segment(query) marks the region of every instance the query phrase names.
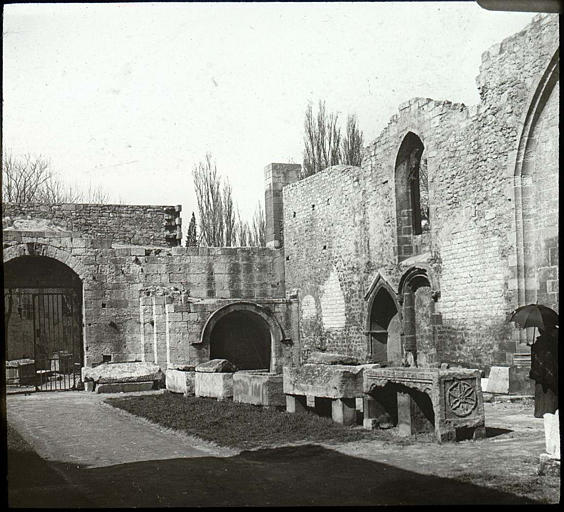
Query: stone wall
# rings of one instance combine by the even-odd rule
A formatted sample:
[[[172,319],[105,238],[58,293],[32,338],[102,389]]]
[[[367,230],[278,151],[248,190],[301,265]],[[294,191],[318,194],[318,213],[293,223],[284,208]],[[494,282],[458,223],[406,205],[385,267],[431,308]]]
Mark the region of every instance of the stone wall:
[[[558,78],[532,115],[523,153],[523,186],[517,178],[516,159],[531,103],[558,47],[558,20],[556,15],[539,15],[523,30],[484,53],[477,82],[482,102],[475,107],[417,97],[403,104],[376,140],[365,148],[362,169],[334,167],[284,189],[284,210],[287,289],[299,289],[301,330],[306,351],[311,348],[343,351],[351,355],[366,356],[368,344],[366,334],[370,285],[382,278],[402,301],[406,275],[415,267],[425,270],[427,291],[414,301],[416,318],[428,318],[429,325],[416,328],[426,334],[417,346],[423,365],[442,361],[481,366],[512,362],[512,353],[528,350],[518,332],[507,320],[509,312],[537,297],[558,310],[557,246],[558,176],[557,138]],[[414,135],[421,141],[428,176],[429,232],[419,236],[404,225],[410,214],[397,186],[405,158],[397,156],[405,139]],[[521,286],[519,282],[519,246],[524,247],[521,265]],[[328,293],[333,296],[324,312],[323,305]],[[519,242],[519,221],[525,238]],[[524,299],[525,280],[530,291]],[[423,304],[423,295],[434,303]]]
[[[176,246],[181,244],[181,206],[110,205],[106,204],[55,204],[49,205],[34,203],[5,203],[2,205],[3,229],[18,228],[18,224],[42,224],[48,221],[51,227],[56,227],[68,232],[78,232],[89,237],[99,237],[106,238],[118,243],[157,246]],[[39,226],[36,231],[42,231]]]
[[[280,250],[261,248],[204,248],[192,247],[154,248],[138,246],[113,246],[110,240],[97,238],[89,239],[64,233],[45,233],[39,237],[37,233],[6,230],[4,234],[4,271],[8,281],[17,287],[22,276],[11,277],[11,266],[20,256],[47,257],[63,263],[72,269],[82,282],[85,362],[87,366],[101,362],[104,356],[110,356],[112,361],[154,361],[166,368],[167,362],[180,364],[199,363],[209,358],[209,347],[199,342],[203,326],[212,313],[226,304],[244,302],[263,305],[282,327],[285,335],[295,346],[279,357],[292,358],[291,350],[297,350],[298,336],[294,331],[297,326],[291,317],[292,303],[285,300],[283,257]],[[166,316],[165,305],[170,303],[169,322],[163,320]],[[167,360],[167,340],[174,345]],[[169,298],[175,296],[182,297],[176,301]]]

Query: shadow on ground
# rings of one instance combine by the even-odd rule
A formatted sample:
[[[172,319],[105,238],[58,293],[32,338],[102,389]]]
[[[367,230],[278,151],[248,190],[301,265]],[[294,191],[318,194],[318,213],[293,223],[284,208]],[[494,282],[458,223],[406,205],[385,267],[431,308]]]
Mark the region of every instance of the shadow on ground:
[[[492,427],[486,427],[486,438],[496,437],[497,436],[513,432],[512,430],[504,428]]]
[[[203,457],[139,462],[107,467],[86,469],[59,463],[48,463],[32,453],[23,458],[20,452],[8,453],[10,506],[105,507],[210,506],[327,505],[490,504],[526,504],[534,501],[496,490],[454,480],[419,474],[376,462],[350,456],[316,445],[246,451],[236,456],[227,458]]]

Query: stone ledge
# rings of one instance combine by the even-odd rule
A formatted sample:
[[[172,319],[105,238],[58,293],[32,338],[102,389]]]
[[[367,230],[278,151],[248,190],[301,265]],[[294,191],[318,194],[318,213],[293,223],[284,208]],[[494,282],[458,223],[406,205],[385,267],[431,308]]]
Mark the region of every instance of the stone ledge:
[[[137,382],[124,382],[106,383],[98,384],[96,387],[96,393],[120,393],[131,392],[148,391],[154,388],[154,381],[139,381]]]

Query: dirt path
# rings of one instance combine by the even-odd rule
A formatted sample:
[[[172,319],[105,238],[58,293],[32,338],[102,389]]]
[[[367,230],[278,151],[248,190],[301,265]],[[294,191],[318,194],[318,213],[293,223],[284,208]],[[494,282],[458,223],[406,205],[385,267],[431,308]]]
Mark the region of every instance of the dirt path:
[[[141,461],[210,456],[221,457],[237,453],[229,449],[216,447],[211,444],[174,431],[162,428],[103,403],[109,395],[81,392],[49,392],[24,395],[12,395],[7,397],[7,420],[34,449],[40,457],[48,461],[71,463],[85,467],[101,467]]]
[[[531,405],[527,404],[495,403],[485,403],[485,410],[488,438],[477,441],[467,441],[441,444],[431,443],[393,444],[382,442],[359,442],[339,444],[333,447],[342,453],[389,464],[423,474],[432,474],[449,477],[462,473],[480,471],[485,472],[522,473],[524,464],[531,465],[530,472],[534,473],[537,467],[539,455],[545,451],[544,426],[543,419],[534,418]]]
[[[535,498],[507,487],[493,488],[482,482],[455,478],[460,474],[493,471],[507,476],[515,472],[517,482],[524,472],[533,472],[544,445],[542,421],[515,406],[487,406],[486,416],[492,437],[484,440],[439,445],[434,443],[395,444],[379,441],[269,448],[242,452],[221,448],[157,426],[101,402],[108,396],[82,392],[11,395],[7,398],[8,421],[40,456],[13,451],[8,453],[10,506],[105,507],[324,505],[448,504],[514,504],[533,503]]]

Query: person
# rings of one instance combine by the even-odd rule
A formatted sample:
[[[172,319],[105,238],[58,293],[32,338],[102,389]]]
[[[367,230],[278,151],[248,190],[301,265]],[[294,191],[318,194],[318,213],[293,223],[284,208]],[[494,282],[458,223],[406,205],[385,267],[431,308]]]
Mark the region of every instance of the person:
[[[535,381],[535,398],[534,417],[541,418],[546,413],[554,413],[558,408],[558,328],[555,326],[548,326],[543,330],[539,328],[540,335],[537,338],[531,349],[531,368],[529,376]]]

